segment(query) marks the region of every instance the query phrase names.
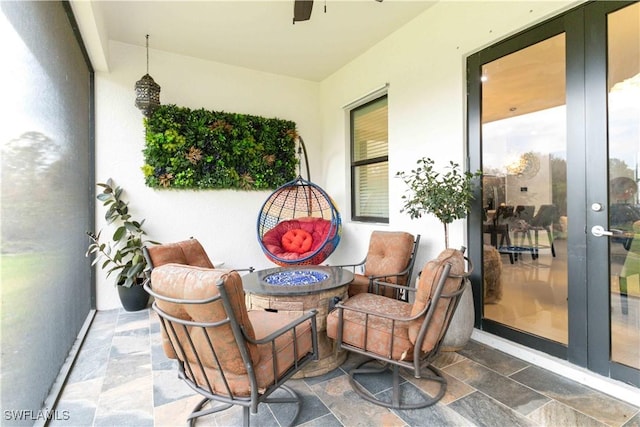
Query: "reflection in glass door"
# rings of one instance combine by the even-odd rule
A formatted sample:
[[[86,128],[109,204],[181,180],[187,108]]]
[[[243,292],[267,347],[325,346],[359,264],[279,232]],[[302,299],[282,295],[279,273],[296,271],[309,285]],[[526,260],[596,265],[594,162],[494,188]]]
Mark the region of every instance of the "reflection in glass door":
[[[567,210],[566,152],[567,148],[565,77],[565,34],[562,33],[482,65],[482,113],[481,118],[483,189],[483,230],[484,318],[523,332],[568,345],[567,291],[568,287],[566,229],[568,221]]]
[[[611,360],[640,370],[640,280],[640,202],[638,190],[640,162],[640,3],[609,14],[608,19],[608,85],[609,189],[609,229],[613,234],[610,238],[610,286],[611,310],[610,314],[611,334]]]
[[[564,359],[589,370],[640,387],[640,167],[640,2],[590,2],[470,56],[467,61],[469,74],[468,133],[471,171],[481,167],[484,173],[481,195],[476,201],[469,222],[470,256],[482,271],[473,280],[477,325],[487,332]]]

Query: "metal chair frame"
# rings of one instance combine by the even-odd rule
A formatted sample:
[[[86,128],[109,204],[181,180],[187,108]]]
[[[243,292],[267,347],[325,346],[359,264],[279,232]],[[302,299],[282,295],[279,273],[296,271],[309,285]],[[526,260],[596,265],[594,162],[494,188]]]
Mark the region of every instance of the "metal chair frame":
[[[148,278],[144,286],[147,292],[156,299],[151,307],[159,316],[161,324],[178,359],[179,378],[185,381],[189,387],[205,397],[194,408],[187,419],[189,425],[193,426],[197,418],[225,410],[235,405],[243,406],[243,426],[249,426],[250,413],[256,414],[260,403],[296,403],[296,409],[291,424],[295,422],[300,409],[300,398],[292,389],[283,384],[290,378],[310,362],[318,359],[318,347],[316,318],[317,310],[312,310],[287,325],[259,340],[249,338],[234,316],[232,307],[222,279],[216,283],[219,295],[207,299],[193,300],[170,298],[153,291]],[[206,332],[210,328],[220,327],[227,324],[230,326],[242,358],[250,384],[250,396],[235,396],[230,387],[214,346]],[[312,352],[300,357],[297,340],[293,340],[295,363],[279,378],[277,372],[277,359],[275,340],[279,337],[292,331],[295,337],[295,329],[307,320],[311,321]],[[158,305],[158,300],[178,304],[207,304],[220,300],[227,314],[226,318],[217,322],[197,322],[177,318],[163,311]],[[259,345],[266,344],[271,346],[275,382],[263,391],[259,392],[253,364],[247,346],[247,342]],[[190,328],[202,329],[207,340],[206,351],[211,352],[223,379],[226,390],[226,395],[217,394],[208,379],[201,355],[194,344]],[[186,363],[186,346],[196,357],[196,367],[191,363]],[[269,397],[273,392],[280,388],[287,392],[290,397]],[[207,383],[201,385],[195,381],[194,368],[198,370]],[[187,338],[184,342],[178,339],[177,330],[183,332]],[[208,403],[212,404],[219,401],[222,405],[203,409]]]
[[[445,265],[430,302],[417,314],[413,316],[400,318],[378,313],[372,310],[365,310],[346,306],[341,302],[336,305],[338,311],[338,330],[336,340],[337,347],[349,351],[370,357],[349,372],[349,381],[354,391],[362,398],[377,405],[394,409],[419,409],[435,404],[443,397],[446,391],[447,382],[438,369],[430,365],[437,355],[461,296],[464,291],[466,283],[472,271],[471,261],[464,257],[468,265],[468,271],[461,275],[450,274],[451,264]],[[366,347],[369,319],[373,317],[388,319],[392,322],[391,330],[395,331],[397,323],[409,322],[424,317],[414,346],[412,362],[397,360],[374,353],[368,352]],[[411,371],[415,378],[424,378],[439,383],[440,387],[436,395],[414,404],[405,403],[401,402],[399,368],[405,368]],[[356,381],[355,376],[361,374],[375,374],[383,372],[390,367],[392,371],[392,394],[391,401],[382,400],[373,396],[360,384]],[[344,309],[365,314],[365,335],[364,340],[365,348],[359,348],[343,342],[343,332],[342,327],[344,316]],[[426,353],[422,353],[422,345],[431,324],[432,319],[441,298],[450,299],[443,324],[437,341],[433,349]],[[454,292],[446,294],[442,293],[446,282],[449,277],[460,278],[460,284]],[[385,283],[384,286],[389,286],[415,293],[418,289]],[[382,362],[382,366],[374,368],[364,366],[374,362]],[[388,354],[392,355],[393,343],[391,338]]]
[[[369,287],[368,292],[379,294],[384,291],[384,288],[387,287],[396,289],[395,294],[395,298],[407,302],[410,295],[406,292],[406,288],[411,288],[411,278],[419,246],[421,236],[419,234],[415,237],[409,261],[406,267],[402,271],[381,275],[375,275],[367,276],[369,279]],[[347,264],[339,265],[336,267],[349,268],[355,273],[357,267],[364,268],[364,266],[367,261],[367,255],[363,260],[354,264]],[[387,282],[387,280],[394,277],[398,279],[402,277],[406,277],[406,285],[395,285]]]

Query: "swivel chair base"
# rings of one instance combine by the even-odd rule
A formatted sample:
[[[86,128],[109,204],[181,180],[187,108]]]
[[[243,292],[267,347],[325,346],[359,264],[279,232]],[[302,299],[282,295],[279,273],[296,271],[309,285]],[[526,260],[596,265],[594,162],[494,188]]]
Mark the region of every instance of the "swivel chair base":
[[[431,366],[425,367],[421,370],[427,374],[421,374],[421,378],[439,383],[439,390],[434,397],[425,396],[421,401],[413,403],[406,402],[402,402],[399,370],[400,366],[392,363],[385,363],[380,366],[374,367],[370,367],[364,366],[370,363],[378,362],[374,359],[370,359],[365,361],[349,372],[349,381],[354,391],[362,398],[374,404],[392,409],[417,409],[427,407],[435,404],[443,397],[446,391],[447,383],[446,379],[436,369]],[[380,374],[389,369],[391,369],[393,383],[391,400],[375,397],[360,384],[355,378],[355,375]]]
[[[219,401],[205,397],[196,405],[191,413],[187,418],[188,426],[194,427],[198,418],[226,410],[238,404],[226,403],[219,405],[214,404],[219,403]],[[279,389],[287,392],[290,397],[274,397],[270,396],[261,402],[266,403],[295,403],[295,411],[289,425],[293,425],[299,414],[301,401],[300,398],[294,390],[285,385],[281,385]],[[242,407],[243,415],[242,425],[245,427],[249,427],[250,415],[250,406],[248,405]],[[202,409],[208,404],[215,405],[210,407],[205,409]],[[249,405],[251,400],[246,400]]]

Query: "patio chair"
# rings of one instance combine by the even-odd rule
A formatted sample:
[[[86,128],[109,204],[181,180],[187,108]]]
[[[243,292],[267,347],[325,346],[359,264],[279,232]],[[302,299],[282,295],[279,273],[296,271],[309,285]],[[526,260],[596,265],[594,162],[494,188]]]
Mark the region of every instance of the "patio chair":
[[[466,272],[463,250],[446,249],[437,258],[427,263],[423,268],[417,289],[409,288],[409,292],[415,292],[415,300],[413,304],[370,293],[362,293],[336,305],[336,309],[330,313],[327,319],[327,335],[335,340],[336,347],[369,357],[349,372],[349,380],[354,391],[367,401],[389,408],[402,409],[416,409],[435,404],[445,394],[447,381],[431,364],[438,352],[471,270],[471,264]],[[422,378],[437,383],[438,389],[434,396],[415,401],[404,400],[400,390],[400,368],[405,368],[416,378]],[[391,368],[392,380],[392,396],[387,398],[388,392],[373,396],[357,381],[356,376],[382,373]],[[387,286],[400,287],[389,284]]]
[[[250,412],[256,415],[259,403],[295,403],[292,424],[300,410],[300,400],[296,393],[283,383],[318,356],[316,320],[316,311],[312,310],[297,318],[285,313],[246,309],[242,281],[237,272],[168,263],[153,269],[144,287],[155,299],[152,309],[158,314],[163,332],[163,349],[168,358],[177,359],[179,376],[193,390],[204,396],[187,418],[190,425],[194,424],[197,418],[225,410],[235,405],[243,407],[243,425],[249,426]],[[283,397],[270,396],[280,388],[288,395]]]
[[[539,231],[546,231],[552,257],[556,257],[554,242],[554,237],[553,224],[558,218],[558,209],[556,205],[553,204],[541,205],[526,230],[521,231],[527,234],[528,241],[531,241],[531,231],[534,231],[534,239],[532,257],[538,258],[540,246],[539,243]]]
[[[143,247],[143,253],[147,262],[147,270],[149,271],[156,267],[169,263],[175,263],[184,265],[188,265],[206,268],[215,268],[203,247],[198,240],[194,238],[190,238],[179,242]],[[236,269],[236,271],[245,271],[254,272],[253,266],[248,268]]]
[[[532,259],[536,259],[535,248],[531,239],[530,227],[534,217],[535,207],[534,205],[518,205],[515,209],[513,219],[513,223],[511,227],[511,231],[514,236],[514,244],[521,248],[522,252],[529,251],[531,252]],[[527,239],[527,245],[525,245],[525,236]]]
[[[411,277],[420,241],[420,234],[415,237],[408,232],[373,231],[370,237],[368,252],[365,258],[360,263],[339,265],[343,268],[350,268],[354,273],[354,278],[349,286],[348,293],[349,297],[366,292],[380,294],[390,297],[405,299],[409,296],[402,288],[392,287],[386,287],[383,283],[391,283],[405,287],[410,286]],[[357,268],[361,268],[363,273],[356,273]]]

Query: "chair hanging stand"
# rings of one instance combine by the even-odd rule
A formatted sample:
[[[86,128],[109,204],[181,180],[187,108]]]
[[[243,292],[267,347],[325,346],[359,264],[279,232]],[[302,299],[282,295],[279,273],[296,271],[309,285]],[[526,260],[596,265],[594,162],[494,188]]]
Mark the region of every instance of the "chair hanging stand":
[[[306,148],[300,136],[298,154],[304,157],[307,175],[306,181],[300,174],[302,159],[300,159],[298,177],[276,189],[267,199],[261,207],[257,222],[258,240],[265,255],[274,263],[281,266],[304,265],[318,265],[328,258],[338,245],[342,230],[341,219],[338,209],[329,195],[319,186],[311,182]]]

